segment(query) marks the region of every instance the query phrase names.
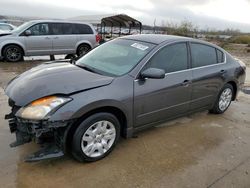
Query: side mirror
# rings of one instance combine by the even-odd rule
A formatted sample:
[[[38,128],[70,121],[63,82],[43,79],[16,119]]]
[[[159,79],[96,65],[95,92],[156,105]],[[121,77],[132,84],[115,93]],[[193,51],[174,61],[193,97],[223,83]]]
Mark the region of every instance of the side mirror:
[[[26,30],[24,33],[25,36],[30,36],[31,35],[31,31],[30,30]]]
[[[146,78],[157,79],[161,79],[165,78],[165,71],[163,69],[153,68],[149,68],[145,70],[141,73],[141,78],[145,79]]]

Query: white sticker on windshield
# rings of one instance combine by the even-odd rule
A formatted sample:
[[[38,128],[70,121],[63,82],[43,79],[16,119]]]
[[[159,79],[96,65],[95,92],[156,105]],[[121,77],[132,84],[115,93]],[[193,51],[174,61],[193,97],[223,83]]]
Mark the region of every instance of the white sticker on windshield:
[[[131,46],[144,51],[145,50],[149,48],[149,47],[141,44],[135,43],[131,45]]]

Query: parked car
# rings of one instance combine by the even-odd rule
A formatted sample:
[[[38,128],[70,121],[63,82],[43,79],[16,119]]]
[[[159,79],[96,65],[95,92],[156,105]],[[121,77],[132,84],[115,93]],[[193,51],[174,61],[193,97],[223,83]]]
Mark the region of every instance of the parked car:
[[[0,23],[0,34],[3,33],[8,33],[15,29],[16,27],[14,25],[6,23]]]
[[[5,117],[9,120],[10,131],[16,133],[17,140],[10,145],[14,147],[35,140],[39,143],[45,143],[49,146],[27,158],[27,162],[62,156],[70,151],[78,161],[96,161],[106,156],[112,151],[120,136],[128,138],[141,130],[178,117],[204,110],[208,110],[213,113],[220,114],[225,112],[232,101],[236,99],[238,91],[242,88],[245,80],[245,65],[241,62],[237,61],[228,53],[219,47],[206,42],[189,38],[163,35],[134,35],[115,39],[96,48],[72,64],[67,62],[45,63],[23,73],[11,81],[5,89],[12,112]]]
[[[27,22],[15,29],[9,34],[0,34],[0,57],[2,56],[6,61],[15,62],[23,60],[23,56],[49,55],[66,54],[75,54],[80,55],[86,53],[99,44],[100,37],[91,24],[76,22],[40,20],[38,21],[33,21]]]

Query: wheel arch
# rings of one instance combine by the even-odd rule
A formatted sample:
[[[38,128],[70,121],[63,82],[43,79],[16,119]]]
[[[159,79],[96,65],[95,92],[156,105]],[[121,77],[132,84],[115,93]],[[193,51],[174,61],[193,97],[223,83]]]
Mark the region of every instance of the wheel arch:
[[[4,56],[4,54],[3,54],[6,47],[11,45],[15,45],[21,48],[23,55],[25,55],[24,45],[23,47],[22,45],[18,43],[12,42],[13,43],[8,43],[3,45],[1,51],[2,56]]]
[[[234,91],[232,92],[234,92],[233,95],[232,101],[235,101],[237,94],[238,90],[237,83],[236,82],[232,80],[233,81],[229,81],[226,83],[232,85]]]
[[[102,112],[110,113],[114,115],[118,120],[119,121],[121,126],[121,130],[120,135],[125,138],[126,137],[127,123],[128,120],[126,115],[124,112],[124,111],[117,107],[113,106],[102,106],[104,107],[99,107],[91,110],[85,113],[79,118],[77,119],[75,123],[71,125],[71,127],[67,130],[65,140],[65,146],[64,146],[66,151],[70,148],[74,133],[79,126],[82,121],[88,117],[89,117],[94,114]]]
[[[81,45],[86,44],[87,45],[92,49],[93,48],[92,44],[88,41],[84,41],[86,40],[82,41],[79,41],[76,45],[76,52],[80,46]]]

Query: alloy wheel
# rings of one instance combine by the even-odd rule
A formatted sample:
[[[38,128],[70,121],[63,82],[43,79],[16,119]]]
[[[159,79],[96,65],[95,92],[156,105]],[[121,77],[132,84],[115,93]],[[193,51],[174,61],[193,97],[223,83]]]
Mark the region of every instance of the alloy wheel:
[[[232,90],[230,88],[226,88],[221,94],[220,96],[219,103],[219,108],[221,111],[225,111],[228,107],[230,105],[232,98]]]
[[[101,121],[99,121],[90,126],[85,132],[82,137],[81,146],[83,153],[89,157],[99,157],[106,153],[112,146],[115,140],[116,136],[116,130],[114,124],[110,122],[105,120]]]
[[[22,55],[21,50],[20,52],[19,48],[15,47],[11,47],[6,50],[6,55],[7,59],[13,61],[13,62],[17,61],[21,59]]]

